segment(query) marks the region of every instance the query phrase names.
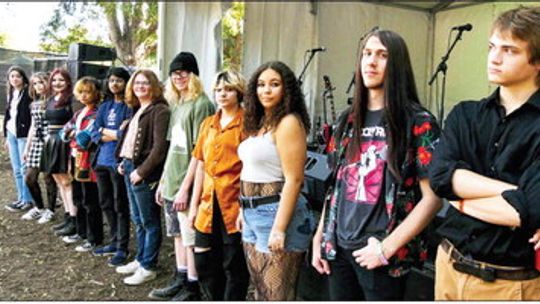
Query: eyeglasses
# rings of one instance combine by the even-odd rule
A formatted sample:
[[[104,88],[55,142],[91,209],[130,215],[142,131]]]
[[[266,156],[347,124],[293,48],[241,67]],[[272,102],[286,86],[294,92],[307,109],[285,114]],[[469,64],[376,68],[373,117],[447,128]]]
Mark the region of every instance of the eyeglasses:
[[[148,81],[136,81],[132,84],[139,86],[150,86],[150,82]]]
[[[175,71],[177,72],[173,72],[171,76],[173,80],[176,80],[185,78],[189,76],[190,74],[190,72],[186,71]]]

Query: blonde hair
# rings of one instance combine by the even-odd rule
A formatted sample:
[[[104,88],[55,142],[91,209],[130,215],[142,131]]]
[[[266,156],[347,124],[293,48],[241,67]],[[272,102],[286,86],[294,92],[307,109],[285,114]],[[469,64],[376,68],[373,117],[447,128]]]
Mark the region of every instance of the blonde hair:
[[[194,100],[200,96],[204,92],[202,83],[199,77],[193,73],[189,73],[189,78],[187,90],[187,94],[185,96],[181,96],[181,94],[174,84],[172,78],[173,77],[169,77],[166,83],[164,96],[169,104],[179,104],[182,99],[186,101],[190,100]]]
[[[100,87],[98,81],[93,77],[89,76],[85,76],[78,80],[75,85],[73,92],[76,98],[80,101],[82,97],[81,94],[82,90],[87,89],[91,90],[92,97],[91,101],[94,106],[98,104],[102,99],[102,95],[100,91]]]
[[[29,94],[31,98],[35,101],[42,101],[46,100],[48,95],[50,91],[49,83],[48,80],[49,76],[47,73],[43,72],[38,72],[33,74],[30,78],[29,85]],[[42,94],[38,94],[35,89],[33,83],[34,79],[40,80],[43,84],[44,88],[44,92]]]
[[[148,69],[139,69],[132,75],[128,82],[126,86],[125,95],[125,101],[128,106],[132,108],[138,107],[140,105],[140,101],[133,92],[134,80],[140,73],[149,81],[151,88],[152,102],[163,99],[163,88],[157,76],[152,70]]]
[[[234,89],[237,93],[238,102],[240,103],[243,101],[243,97],[245,93],[246,87],[246,81],[244,77],[239,73],[233,70],[225,70],[218,73],[215,78],[213,85],[213,91],[222,81],[226,87]]]

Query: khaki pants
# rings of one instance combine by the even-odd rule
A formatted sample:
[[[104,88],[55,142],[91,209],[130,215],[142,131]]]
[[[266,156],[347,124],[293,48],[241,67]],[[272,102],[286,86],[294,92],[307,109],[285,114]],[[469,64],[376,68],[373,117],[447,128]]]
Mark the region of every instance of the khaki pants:
[[[527,300],[540,300],[540,277],[531,280],[515,281],[498,279],[493,282],[487,282],[474,276],[456,271],[452,265],[453,259],[439,246],[436,259],[435,296],[435,300]]]

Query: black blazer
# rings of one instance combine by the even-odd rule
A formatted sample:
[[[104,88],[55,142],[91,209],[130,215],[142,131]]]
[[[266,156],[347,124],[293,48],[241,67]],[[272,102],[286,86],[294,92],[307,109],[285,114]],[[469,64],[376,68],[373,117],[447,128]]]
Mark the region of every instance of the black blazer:
[[[24,88],[20,93],[21,97],[17,107],[16,128],[16,134],[15,134],[17,138],[23,138],[27,137],[30,128],[31,122],[31,118],[30,105],[32,100],[28,92],[28,88]],[[4,118],[3,126],[4,130],[3,131],[4,137],[7,137],[7,123],[10,118],[10,114],[11,102],[13,98],[12,96],[8,96],[7,106]]]

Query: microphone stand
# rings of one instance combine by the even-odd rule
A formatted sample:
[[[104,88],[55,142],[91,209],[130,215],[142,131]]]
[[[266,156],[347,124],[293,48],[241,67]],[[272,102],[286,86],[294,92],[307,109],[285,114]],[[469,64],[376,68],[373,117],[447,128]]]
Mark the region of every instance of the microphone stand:
[[[447,51],[447,53],[442,57],[440,62],[436,70],[427,84],[431,86],[437,77],[440,71],[443,75],[441,95],[440,105],[438,117],[441,129],[443,127],[444,111],[445,96],[447,71],[448,67],[446,63],[449,58],[450,54],[459,40],[460,40],[464,30],[459,30],[453,42]]]
[[[307,68],[314,57],[316,53],[317,52],[312,51],[308,51],[310,52],[310,56],[308,60],[304,66],[301,72],[301,73],[298,78],[298,83],[301,88],[303,84],[303,80],[302,79],[305,73]]]

